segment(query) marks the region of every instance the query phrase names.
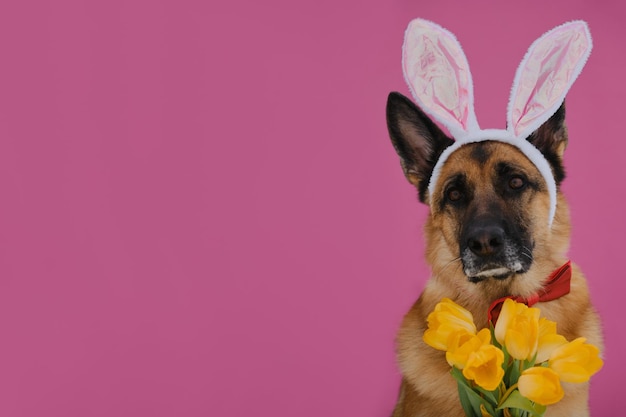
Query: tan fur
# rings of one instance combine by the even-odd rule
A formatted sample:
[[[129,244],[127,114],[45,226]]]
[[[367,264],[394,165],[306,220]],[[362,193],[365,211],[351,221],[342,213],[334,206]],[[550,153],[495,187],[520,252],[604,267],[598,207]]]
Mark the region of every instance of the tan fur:
[[[444,353],[426,345],[422,339],[426,324],[426,317],[443,297],[450,298],[471,312],[479,329],[487,326],[487,309],[492,301],[506,295],[527,296],[536,292],[551,273],[566,262],[570,236],[569,208],[559,191],[556,217],[552,228],[547,228],[549,204],[547,191],[541,188],[530,198],[523,201],[535,244],[533,265],[525,274],[502,280],[489,279],[478,283],[471,283],[464,274],[459,255],[459,248],[456,237],[460,221],[451,210],[441,209],[437,197],[433,197],[432,211],[425,226],[426,246],[426,259],[432,270],[432,275],[422,294],[404,318],[397,337],[397,358],[403,377],[400,394],[392,417],[458,417],[464,415],[458,397],[456,383],[450,374],[450,367],[446,361]],[[599,319],[590,301],[586,280],[578,267],[574,264],[570,293],[556,300],[536,305],[544,317],[557,322],[557,330],[569,340],[583,336],[591,343],[602,349],[603,344]],[[473,198],[483,202],[494,196],[488,178],[495,162],[504,160],[517,165],[532,178],[545,186],[545,182],[533,164],[520,151],[509,145],[493,142],[489,146],[492,153],[485,164],[477,164],[470,156],[472,145],[467,145],[452,154],[444,166],[434,196],[441,195],[447,179],[461,170],[473,184],[478,185],[478,195]],[[548,407],[545,417],[588,417],[588,384],[564,384],[566,395],[559,403]],[[506,201],[501,208],[506,211]]]

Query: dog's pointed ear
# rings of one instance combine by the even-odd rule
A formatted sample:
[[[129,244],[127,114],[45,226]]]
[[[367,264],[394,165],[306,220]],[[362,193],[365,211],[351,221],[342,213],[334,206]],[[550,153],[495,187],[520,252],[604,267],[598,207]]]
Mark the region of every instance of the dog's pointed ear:
[[[563,102],[557,111],[549,119],[526,139],[539,149],[550,163],[552,167],[557,184],[561,183],[565,177],[565,173],[563,163],[563,155],[568,143],[568,136],[565,121],[565,102]]]
[[[388,97],[386,112],[387,118],[387,124],[391,140],[396,151],[400,158],[402,167],[409,182],[417,187],[420,201],[425,202],[428,185],[435,163],[445,148],[452,144],[453,140],[446,136],[432,120],[418,107],[410,100],[400,93],[392,92]]]

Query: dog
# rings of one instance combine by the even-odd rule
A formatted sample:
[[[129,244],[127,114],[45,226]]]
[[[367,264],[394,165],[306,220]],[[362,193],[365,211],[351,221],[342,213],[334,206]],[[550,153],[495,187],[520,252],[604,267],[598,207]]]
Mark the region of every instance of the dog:
[[[555,209],[551,220],[551,197],[544,177],[538,168],[520,148],[504,141],[486,139],[465,144],[448,155],[438,170],[436,183],[431,181],[437,162],[454,141],[417,105],[400,93],[393,92],[388,95],[386,116],[389,134],[407,180],[415,187],[420,201],[431,207],[424,229],[426,245],[425,256],[432,273],[422,293],[402,321],[396,340],[397,360],[402,376],[400,391],[392,417],[458,417],[464,415],[445,354],[425,344],[422,337],[427,326],[427,316],[445,296],[472,312],[477,328],[488,327],[488,309],[493,301],[506,296],[526,297],[540,292],[551,273],[566,263],[571,229],[568,205],[559,187],[565,177],[563,158],[568,139],[565,117],[565,102],[561,102],[556,112],[525,138],[547,160],[556,185]],[[571,340],[582,336],[602,350],[603,341],[599,317],[591,302],[585,277],[577,265],[572,263],[570,292],[556,299],[536,304],[543,317],[556,322],[559,333]],[[588,416],[588,384],[563,384],[565,395],[561,401],[548,407],[546,417]]]

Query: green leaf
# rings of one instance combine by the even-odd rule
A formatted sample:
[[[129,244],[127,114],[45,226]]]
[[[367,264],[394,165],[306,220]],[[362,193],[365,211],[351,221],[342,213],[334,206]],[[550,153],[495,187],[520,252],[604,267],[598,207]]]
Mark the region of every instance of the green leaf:
[[[482,417],[482,414],[480,410],[480,405],[482,404],[490,415],[495,416],[501,415],[501,413],[497,413],[493,406],[485,399],[483,398],[475,391],[470,387],[464,384],[460,383],[458,385],[459,393],[464,390],[464,393],[468,399],[471,406],[473,412],[476,417]]]
[[[490,322],[489,324],[489,328],[491,335],[491,340],[493,345],[501,349],[501,351],[503,347],[497,340],[495,334],[495,329],[494,325]]]
[[[460,382],[458,382],[458,391],[461,405],[467,417],[481,417],[481,415],[477,415],[468,396],[463,384]]]
[[[505,374],[504,379],[506,387],[510,387],[517,383],[519,378],[521,374],[520,367],[520,361],[516,359],[511,358],[512,362],[505,370]]]
[[[466,415],[469,417],[482,417],[482,414],[480,410],[481,403],[489,413],[494,416],[497,415],[493,405],[488,400],[484,398],[477,392],[473,386],[464,376],[461,371],[455,367],[452,367],[451,374],[457,381],[459,396],[461,403]]]
[[[480,408],[481,403],[490,415],[495,416],[502,416],[502,412],[496,411],[496,406],[498,402],[498,390],[492,391],[485,390],[474,384],[466,379],[461,370],[457,369],[456,367],[452,367],[451,374],[457,381],[459,396],[463,409],[468,417],[483,417]],[[485,395],[485,399],[481,394],[481,393]]]
[[[475,389],[482,394],[482,397],[489,401],[491,405],[495,407],[498,403],[499,392],[499,388],[495,388],[497,390],[489,391],[477,385],[473,387]]]
[[[452,367],[451,374],[457,382],[458,387],[458,391],[461,405],[467,417],[482,417],[479,408],[475,410],[474,406],[467,393],[467,389],[470,389],[469,383],[460,370],[455,367]]]
[[[518,390],[514,390],[509,396],[499,408],[498,406],[498,410],[506,408],[513,408],[523,410],[529,412],[532,416],[537,417],[542,417],[545,412],[547,407],[540,404],[534,403],[525,397],[520,394]]]
[[[452,376],[459,382],[463,384],[473,390],[477,391],[477,393],[482,394],[482,397],[486,399],[494,406],[498,405],[499,388],[495,388],[497,390],[489,391],[467,380],[463,374],[461,370],[457,369],[456,367],[452,367],[451,372]]]
[[[464,376],[461,370],[460,370],[454,366],[451,369],[451,374],[455,379],[456,380],[465,384],[465,385],[469,385],[468,381],[467,380]]]

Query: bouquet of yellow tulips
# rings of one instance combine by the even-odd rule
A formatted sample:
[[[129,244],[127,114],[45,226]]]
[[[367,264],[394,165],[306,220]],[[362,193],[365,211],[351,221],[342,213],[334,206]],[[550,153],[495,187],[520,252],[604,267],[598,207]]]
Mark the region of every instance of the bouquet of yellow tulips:
[[[423,336],[425,343],[434,348],[446,352],[446,359],[452,368],[451,374],[457,381],[460,400],[467,417],[499,416],[503,417],[514,416],[520,417],[543,416],[548,406],[562,400],[564,393],[560,382],[584,383],[604,365],[597,347],[587,343],[583,337],[568,342],[564,336],[557,334],[556,323],[540,317],[540,310],[509,299],[505,300],[495,326],[477,331],[471,313],[449,299],[444,298],[427,318],[428,327]]]

